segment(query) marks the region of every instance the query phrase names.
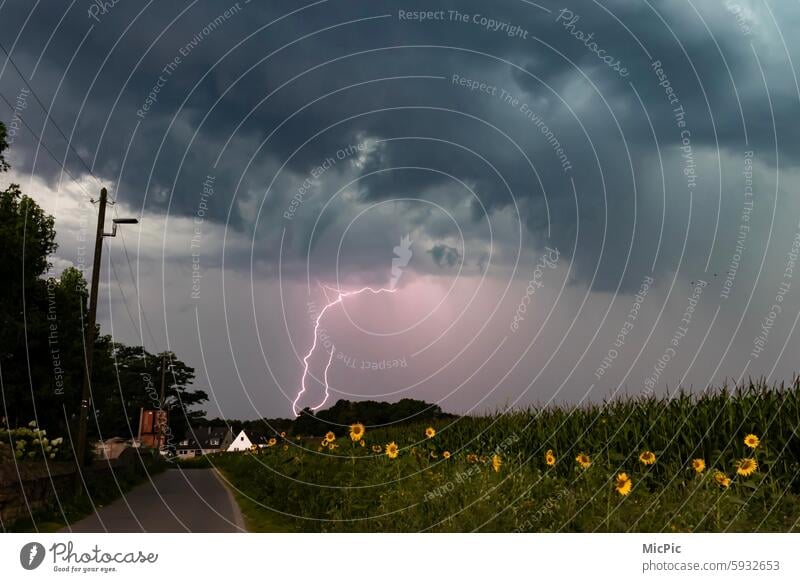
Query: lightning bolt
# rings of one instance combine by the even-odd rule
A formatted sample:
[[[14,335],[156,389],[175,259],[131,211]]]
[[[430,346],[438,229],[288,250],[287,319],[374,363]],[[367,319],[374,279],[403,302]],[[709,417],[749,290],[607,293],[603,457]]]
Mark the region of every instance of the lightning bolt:
[[[303,359],[304,369],[301,381],[301,388],[292,404],[293,411],[295,416],[299,416],[298,405],[299,400],[306,390],[306,381],[309,371],[309,360],[317,348],[318,340],[318,333],[321,321],[326,312],[331,308],[342,303],[345,298],[367,292],[374,294],[389,293],[394,293],[398,290],[395,288],[382,288],[376,289],[369,287],[365,287],[357,290],[344,292],[330,287],[323,287],[336,292],[337,296],[333,301],[329,301],[320,311],[316,318],[314,329],[314,338],[311,346],[307,354]],[[324,372],[325,396],[322,402],[311,410],[315,411],[322,407],[327,401],[329,397],[329,389],[328,372],[333,360],[335,350],[335,346],[331,345],[331,350],[329,359]]]
[[[35,545],[33,545],[30,550],[29,555],[29,566],[31,565],[38,552],[38,547]]]

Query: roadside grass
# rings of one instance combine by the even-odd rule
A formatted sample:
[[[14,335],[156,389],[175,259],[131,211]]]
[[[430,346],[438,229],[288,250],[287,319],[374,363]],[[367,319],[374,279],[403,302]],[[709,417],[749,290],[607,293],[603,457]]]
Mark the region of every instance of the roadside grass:
[[[335,440],[276,436],[276,445],[246,453],[216,455],[203,461],[221,470],[233,487],[251,531],[352,531],[356,532],[471,531],[683,532],[688,531],[800,531],[800,437],[800,385],[796,382],[789,387],[754,384],[732,390],[724,389],[695,396],[683,393],[671,398],[628,398],[582,408],[554,407],[459,419],[432,426],[408,425],[366,430],[361,440],[350,440],[347,427],[333,427]],[[395,459],[386,454],[389,443],[399,446]],[[702,470],[692,464],[695,459],[703,460]],[[428,428],[435,429],[434,437],[425,436]]]

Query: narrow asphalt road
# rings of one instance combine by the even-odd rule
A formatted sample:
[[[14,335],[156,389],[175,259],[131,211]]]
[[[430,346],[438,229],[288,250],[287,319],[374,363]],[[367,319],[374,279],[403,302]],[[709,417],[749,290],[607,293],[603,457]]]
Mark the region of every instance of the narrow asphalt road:
[[[171,469],[153,476],[152,480],[136,487],[120,498],[86,518],[61,531],[78,533],[105,532],[117,533],[136,532],[230,532],[245,531],[243,519],[233,496],[213,469]]]

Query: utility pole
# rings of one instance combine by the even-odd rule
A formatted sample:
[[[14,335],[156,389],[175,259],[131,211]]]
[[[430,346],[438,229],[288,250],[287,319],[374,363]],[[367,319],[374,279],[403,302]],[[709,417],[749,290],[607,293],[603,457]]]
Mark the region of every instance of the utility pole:
[[[97,300],[105,219],[107,200],[107,189],[102,187],[99,202],[98,215],[91,282],[88,319],[88,325],[86,329],[84,350],[85,354],[85,366],[80,407],[80,413],[78,439],[76,451],[78,467],[84,467],[86,452],[88,421],[88,413],[90,405],[91,389],[91,377],[96,329],[96,322]]]
[[[107,202],[107,188],[102,188],[100,194],[91,283],[90,288],[88,323],[85,334],[85,365],[81,399],[77,446],[76,447],[77,462],[79,469],[78,490],[79,494],[81,490],[80,470],[85,464],[88,430],[88,415],[91,402],[91,379],[94,347],[96,336],[96,322],[97,304],[103,237],[115,237],[118,224],[137,224],[139,220],[132,218],[113,219],[113,228],[111,233],[104,233],[105,217]]]

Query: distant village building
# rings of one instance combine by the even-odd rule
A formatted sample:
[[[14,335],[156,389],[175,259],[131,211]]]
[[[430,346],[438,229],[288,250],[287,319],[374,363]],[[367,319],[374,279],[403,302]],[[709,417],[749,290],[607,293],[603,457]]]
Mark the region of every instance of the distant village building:
[[[231,429],[227,427],[200,427],[196,428],[190,428],[185,437],[178,444],[176,448],[178,458],[189,458],[222,452],[226,451],[233,441],[233,435]]]
[[[149,447],[161,450],[166,445],[167,425],[167,412],[162,410],[150,410],[141,408],[140,413],[138,439],[137,439],[141,446]]]

